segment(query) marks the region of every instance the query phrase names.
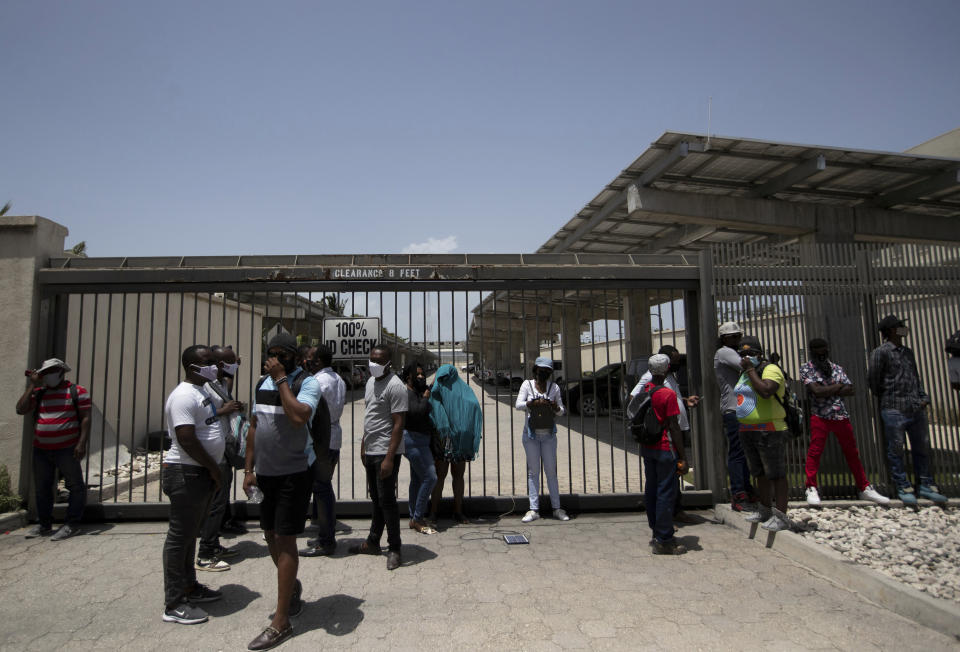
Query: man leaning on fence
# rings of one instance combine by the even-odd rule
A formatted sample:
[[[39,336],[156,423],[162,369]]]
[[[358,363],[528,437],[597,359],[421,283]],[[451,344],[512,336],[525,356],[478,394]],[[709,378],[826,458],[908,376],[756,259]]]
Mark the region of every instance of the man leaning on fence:
[[[868,375],[870,389],[878,397],[886,440],[887,458],[892,478],[896,486],[898,498],[906,505],[917,505],[917,496],[942,504],[946,502],[946,497],[940,493],[930,470],[928,422],[925,411],[930,404],[930,398],[924,390],[913,351],[903,344],[903,338],[910,334],[905,320],[891,314],[883,318],[878,325],[884,342],[871,353]],[[910,448],[917,485],[916,491],[907,478],[904,461],[904,446],[906,436],[910,441]]]
[[[60,359],[54,358],[45,361],[39,369],[29,372],[28,386],[16,405],[16,413],[22,415],[33,413],[35,421],[33,444],[33,466],[38,522],[27,534],[27,538],[52,534],[51,540],[58,541],[78,533],[86,498],[86,489],[80,462],[86,454],[90,423],[90,396],[86,389],[65,379],[65,373],[70,371],[70,367]],[[69,495],[65,524],[54,533],[52,529],[54,497],[54,477],[57,469],[64,479]]]
[[[817,486],[817,476],[821,456],[830,432],[835,435],[856,483],[860,499],[874,502],[881,505],[889,505],[889,499],[878,493],[868,481],[859,453],[852,425],[844,401],[844,396],[854,396],[854,387],[843,368],[829,359],[829,344],[825,339],[815,338],[809,342],[810,360],[801,367],[799,376],[811,397],[810,431],[811,438],[805,464],[806,484],[805,494],[808,505],[819,506],[821,502]]]

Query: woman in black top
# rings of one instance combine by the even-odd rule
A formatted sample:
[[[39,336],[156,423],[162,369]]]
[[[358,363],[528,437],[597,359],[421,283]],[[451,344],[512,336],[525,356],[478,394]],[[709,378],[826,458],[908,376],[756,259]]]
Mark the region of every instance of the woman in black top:
[[[437,474],[431,449],[431,441],[433,426],[429,416],[431,407],[429,401],[430,392],[422,365],[416,361],[409,364],[402,370],[401,379],[406,382],[408,394],[408,408],[404,433],[404,454],[409,461],[411,472],[408,500],[410,515],[409,527],[423,534],[433,534],[437,531],[425,522],[425,517],[432,491],[437,482]]]

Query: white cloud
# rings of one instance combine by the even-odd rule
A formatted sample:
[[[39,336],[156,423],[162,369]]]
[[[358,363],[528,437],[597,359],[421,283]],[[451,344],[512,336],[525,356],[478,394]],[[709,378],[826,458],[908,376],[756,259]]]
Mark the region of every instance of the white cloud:
[[[435,238],[431,237],[427,241],[418,243],[411,243],[404,248],[401,253],[409,254],[420,253],[432,253],[437,254],[450,253],[457,249],[458,244],[456,236],[450,236],[443,238]]]

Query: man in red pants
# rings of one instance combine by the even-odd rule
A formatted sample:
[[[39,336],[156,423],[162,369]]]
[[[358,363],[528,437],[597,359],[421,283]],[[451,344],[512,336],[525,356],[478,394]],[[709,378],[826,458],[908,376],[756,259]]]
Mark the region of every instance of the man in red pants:
[[[811,441],[806,460],[806,500],[810,506],[819,506],[821,502],[817,488],[816,478],[822,453],[828,436],[831,432],[836,436],[850,469],[854,476],[861,500],[867,500],[886,506],[890,501],[875,490],[867,479],[858,451],[851,422],[842,397],[854,395],[855,390],[843,368],[829,359],[829,346],[826,340],[817,337],[809,342],[810,360],[801,367],[800,374],[803,383],[812,396],[810,423]]]

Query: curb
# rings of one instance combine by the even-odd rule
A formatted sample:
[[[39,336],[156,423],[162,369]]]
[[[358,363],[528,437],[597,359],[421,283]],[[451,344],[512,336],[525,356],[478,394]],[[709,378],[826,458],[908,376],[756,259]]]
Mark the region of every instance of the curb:
[[[17,511],[0,514],[0,532],[10,531],[22,528],[27,525],[27,512],[24,510],[19,510]]]
[[[951,601],[937,599],[889,577],[873,569],[848,560],[834,550],[808,540],[799,534],[787,531],[775,533],[759,529],[758,524],[747,523],[727,505],[716,505],[715,512],[718,521],[743,532],[768,548],[776,549],[797,562],[850,590],[861,594],[871,601],[920,624],[960,640],[960,606]]]

